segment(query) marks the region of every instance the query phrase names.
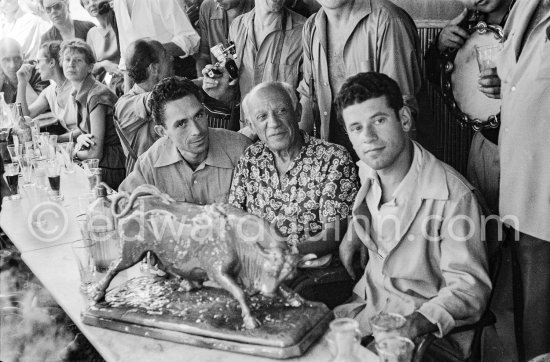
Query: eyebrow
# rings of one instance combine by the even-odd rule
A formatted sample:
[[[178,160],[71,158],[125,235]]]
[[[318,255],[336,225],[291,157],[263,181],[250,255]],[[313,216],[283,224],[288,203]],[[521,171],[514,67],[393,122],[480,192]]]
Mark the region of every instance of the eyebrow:
[[[389,113],[383,112],[384,111],[380,111],[374,114],[375,115],[370,116],[370,119],[380,116],[389,116]]]

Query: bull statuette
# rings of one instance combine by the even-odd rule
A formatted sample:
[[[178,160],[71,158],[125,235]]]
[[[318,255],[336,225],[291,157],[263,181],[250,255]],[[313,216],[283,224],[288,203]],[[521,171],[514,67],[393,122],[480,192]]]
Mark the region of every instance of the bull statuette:
[[[291,305],[298,308],[304,301],[299,295],[285,287],[281,283],[296,276],[297,266],[301,256],[291,253],[284,240],[263,220],[232,206],[219,204],[202,206],[188,203],[177,202],[151,185],[144,185],[135,189],[131,195],[124,193],[117,195],[113,201],[112,210],[113,214],[118,221],[118,230],[120,238],[121,257],[111,263],[106,275],[98,284],[93,297],[97,302],[104,299],[106,290],[114,277],[121,271],[131,267],[142,260],[149,252],[154,255],[160,269],[170,275],[185,280],[183,284],[200,286],[205,280],[211,280],[230,293],[238,302],[241,308],[244,326],[249,329],[256,328],[259,324],[258,320],[253,316],[246,301],[245,294],[253,294],[257,292],[269,297],[279,294]]]

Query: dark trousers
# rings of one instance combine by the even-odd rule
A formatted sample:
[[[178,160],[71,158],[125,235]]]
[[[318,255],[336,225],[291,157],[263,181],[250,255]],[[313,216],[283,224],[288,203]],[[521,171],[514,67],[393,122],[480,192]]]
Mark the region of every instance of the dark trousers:
[[[515,331],[518,349],[518,356],[520,361],[525,361],[542,354],[550,352],[550,242],[510,229],[508,236],[512,246],[513,279],[514,313]]]

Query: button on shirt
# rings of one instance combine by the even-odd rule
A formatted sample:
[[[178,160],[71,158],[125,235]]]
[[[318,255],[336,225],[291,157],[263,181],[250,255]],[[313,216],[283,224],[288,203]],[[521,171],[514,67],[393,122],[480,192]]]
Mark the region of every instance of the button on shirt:
[[[143,154],[139,157],[132,172],[123,182],[119,188],[120,191],[132,192],[137,186],[144,184],[152,184],[178,201],[183,201],[198,204],[226,203],[228,198],[234,168],[244,151],[251,143],[250,139],[238,133],[221,129],[209,129],[209,147],[206,159],[194,170],[189,165],[183,158],[174,144],[168,137],[163,137],[156,142]]]
[[[258,142],[247,149],[236,169],[229,200],[231,204],[260,217],[271,223],[276,223],[276,227],[287,239],[288,244],[294,246],[307,239],[307,233],[314,235],[322,231],[323,224],[346,219],[351,211],[351,207],[356,194],[358,185],[356,171],[349,154],[343,147],[314,138],[302,132],[305,143],[297,157],[293,160],[285,174],[279,177],[272,152],[263,142]]]
[[[262,44],[257,44],[254,34],[255,9],[236,18],[231,25],[229,33],[229,40],[235,41],[237,58],[236,62],[240,71],[239,83],[242,98],[257,84],[268,81],[283,81],[290,84],[293,88],[297,88],[301,71],[302,55],[302,28],[306,18],[288,9],[286,9],[286,25],[284,39],[279,64],[273,63],[276,58],[277,45],[282,35],[282,21],[277,21],[270,33],[265,38]]]

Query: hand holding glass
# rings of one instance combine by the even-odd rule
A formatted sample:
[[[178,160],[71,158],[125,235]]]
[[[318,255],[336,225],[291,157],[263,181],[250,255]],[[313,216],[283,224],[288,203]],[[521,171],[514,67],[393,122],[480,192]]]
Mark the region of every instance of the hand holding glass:
[[[495,44],[497,45],[476,46],[475,51],[476,49],[476,54],[479,70],[481,72],[488,69],[496,68],[495,60],[503,47],[502,43]]]

